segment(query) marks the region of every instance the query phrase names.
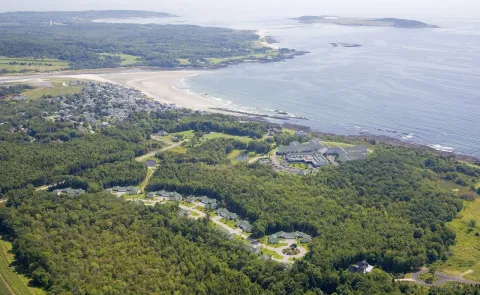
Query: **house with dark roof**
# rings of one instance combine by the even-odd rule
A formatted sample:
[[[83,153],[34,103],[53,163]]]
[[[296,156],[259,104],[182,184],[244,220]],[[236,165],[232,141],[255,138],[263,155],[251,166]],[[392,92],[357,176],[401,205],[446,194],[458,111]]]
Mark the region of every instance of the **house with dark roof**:
[[[252,227],[250,223],[246,220],[239,220],[236,222],[236,226],[241,229],[245,232],[250,233],[252,231]]]
[[[86,192],[82,189],[75,189],[69,188],[66,188],[62,189],[57,189],[52,192],[58,195],[63,195],[61,194],[77,196]]]
[[[154,192],[150,192],[146,194],[146,198],[148,199],[152,199],[156,197],[156,193]]]
[[[235,213],[230,212],[226,209],[224,208],[220,208],[216,210],[216,214],[228,220],[236,220],[238,219],[238,215]]]
[[[269,236],[267,242],[270,244],[277,244],[281,241],[280,240],[277,235],[273,234]]]
[[[193,203],[197,201],[198,199],[198,197],[192,196],[188,196],[183,200],[188,203]]]
[[[261,249],[260,247],[247,244],[245,246],[247,250],[251,252],[252,253],[259,255],[261,254]]]
[[[303,243],[307,243],[311,242],[312,238],[311,236],[305,233],[297,231],[293,232],[286,232],[280,231],[282,232],[277,232],[276,234],[269,236],[272,237],[272,241],[276,239],[275,238],[279,239],[280,238],[292,240],[293,239],[300,239],[300,242]]]
[[[362,261],[357,263],[357,264],[349,266],[348,271],[354,273],[361,273],[366,274],[364,273],[369,273],[373,270],[374,266],[369,265],[365,260]]]

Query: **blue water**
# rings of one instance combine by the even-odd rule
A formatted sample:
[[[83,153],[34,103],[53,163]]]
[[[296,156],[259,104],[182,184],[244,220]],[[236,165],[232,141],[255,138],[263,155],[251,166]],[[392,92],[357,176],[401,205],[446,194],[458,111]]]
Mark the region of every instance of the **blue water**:
[[[271,24],[266,30],[267,35],[275,36],[281,42],[280,46],[310,51],[308,55],[284,62],[265,64],[243,64],[190,77],[185,81],[191,91],[208,94],[224,100],[228,108],[274,115],[273,110],[279,109],[311,120],[290,120],[290,122],[308,126],[316,130],[341,134],[368,134],[387,135],[405,140],[428,145],[438,149],[480,156],[480,22],[451,20],[440,23],[444,28],[438,29],[414,29],[347,27],[331,25],[300,26],[293,21],[283,20]],[[359,48],[333,48],[331,42],[359,43],[364,46]]]

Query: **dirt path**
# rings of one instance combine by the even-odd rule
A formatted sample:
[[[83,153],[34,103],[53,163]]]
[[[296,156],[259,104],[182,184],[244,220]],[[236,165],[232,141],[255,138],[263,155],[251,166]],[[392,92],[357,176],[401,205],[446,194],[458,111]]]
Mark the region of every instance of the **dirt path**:
[[[429,284],[423,281],[419,278],[421,274],[429,273],[428,272],[428,271],[424,269],[412,274],[412,278],[406,279],[397,279],[394,281],[401,282],[413,282],[420,285],[425,286],[437,286],[442,285],[448,282],[455,282],[473,285],[480,284],[480,282],[465,279],[460,276],[454,276],[450,275],[440,272],[435,272],[435,274],[438,278],[439,279],[431,284]]]

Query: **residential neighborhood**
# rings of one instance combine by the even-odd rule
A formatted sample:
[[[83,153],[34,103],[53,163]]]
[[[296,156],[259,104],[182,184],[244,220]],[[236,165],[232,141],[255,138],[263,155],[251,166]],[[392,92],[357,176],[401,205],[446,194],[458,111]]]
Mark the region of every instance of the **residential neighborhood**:
[[[79,131],[85,132],[94,128],[108,128],[110,123],[122,121],[135,112],[143,111],[148,113],[162,111],[175,110],[179,109],[173,104],[166,104],[150,99],[137,89],[124,87],[119,84],[75,81],[77,82],[67,82],[71,86],[82,86],[82,93],[66,96],[64,95],[49,99],[52,102],[60,102],[62,107],[58,112],[48,113],[44,114],[44,119],[65,122],[77,123]],[[160,136],[165,136],[169,133],[162,131]]]

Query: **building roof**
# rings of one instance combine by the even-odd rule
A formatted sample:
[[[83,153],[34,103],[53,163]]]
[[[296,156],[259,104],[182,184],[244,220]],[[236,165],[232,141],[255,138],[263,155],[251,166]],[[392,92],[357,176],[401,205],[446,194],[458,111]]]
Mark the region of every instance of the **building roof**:
[[[239,220],[236,222],[236,226],[240,228],[244,231],[247,232],[251,232],[252,228],[251,224],[246,220]]]
[[[358,146],[346,147],[333,147],[328,149],[327,154],[337,154],[340,162],[345,162],[355,160],[362,160],[366,159],[368,152],[368,148],[364,145],[356,145]]]
[[[277,235],[273,234],[269,236],[268,239],[268,243],[271,244],[277,244],[281,241],[280,240]]]
[[[370,265],[364,260],[362,261],[357,263],[357,264],[349,266],[348,271],[351,272],[364,273],[368,273],[372,271],[374,267]]]
[[[228,211],[228,210],[224,208],[220,208],[216,210],[217,215],[218,215],[226,219],[234,220],[238,219],[238,215],[234,213]]]
[[[277,152],[278,155],[283,155],[293,153],[298,153],[313,152],[318,150],[322,148],[323,146],[320,141],[314,139],[306,143],[300,144],[297,142],[293,142],[291,143],[287,146],[280,147]]]

